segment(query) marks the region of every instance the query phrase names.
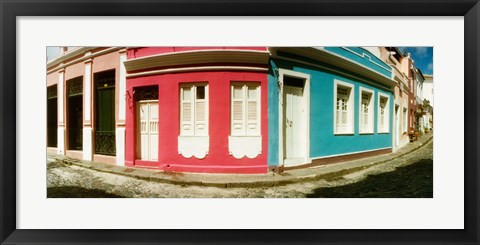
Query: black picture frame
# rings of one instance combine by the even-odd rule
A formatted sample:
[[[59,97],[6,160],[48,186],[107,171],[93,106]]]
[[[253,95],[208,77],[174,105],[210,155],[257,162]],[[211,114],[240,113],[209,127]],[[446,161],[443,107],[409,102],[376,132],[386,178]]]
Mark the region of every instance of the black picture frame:
[[[1,18],[0,109],[1,120],[0,135],[1,178],[0,203],[0,244],[58,244],[79,243],[112,244],[116,243],[133,244],[185,244],[190,243],[219,244],[232,243],[243,244],[268,243],[272,244],[321,243],[337,244],[378,243],[394,243],[398,244],[417,243],[479,244],[479,194],[478,142],[479,83],[479,55],[480,5],[477,0],[460,1],[456,0],[382,1],[374,0],[345,1],[321,0],[310,0],[290,1],[282,0],[242,1],[212,0],[189,0],[177,1],[173,0],[155,1],[145,0],[138,3],[132,0],[94,1],[64,0],[66,1],[30,0],[0,0],[0,14]],[[210,15],[235,16],[329,16],[464,16],[465,97],[465,117],[465,209],[465,229],[459,230],[262,230],[24,230],[16,228],[16,111],[16,16],[163,16],[187,16]]]

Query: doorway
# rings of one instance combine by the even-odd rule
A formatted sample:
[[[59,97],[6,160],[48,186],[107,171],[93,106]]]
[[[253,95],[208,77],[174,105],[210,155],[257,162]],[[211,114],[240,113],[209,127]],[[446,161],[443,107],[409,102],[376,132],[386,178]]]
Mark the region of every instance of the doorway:
[[[47,88],[47,147],[57,147],[57,135],[58,115],[57,89],[57,85],[54,85]]]
[[[281,75],[282,85],[280,100],[279,120],[281,145],[279,143],[279,152],[281,163],[285,167],[290,167],[310,163],[309,152],[309,83],[310,75],[281,69]]]
[[[399,106],[397,105],[395,105],[395,140],[395,145],[397,148],[399,144],[400,130],[399,111]]]
[[[83,145],[83,77],[81,76],[67,81],[67,112],[68,116],[67,120],[68,134],[68,150],[82,150]]]
[[[115,70],[112,70],[95,74],[94,78],[95,84],[95,130],[94,135],[95,139],[95,154],[115,156],[116,152],[115,129]]]
[[[149,161],[154,161],[158,160],[158,101],[139,101],[136,106],[137,110],[137,159]]]
[[[134,93],[136,104],[136,118],[135,122],[136,126],[136,159],[146,161],[158,161],[159,135],[158,128],[159,116],[158,93],[158,86],[147,86],[145,87],[138,87],[134,89]]]

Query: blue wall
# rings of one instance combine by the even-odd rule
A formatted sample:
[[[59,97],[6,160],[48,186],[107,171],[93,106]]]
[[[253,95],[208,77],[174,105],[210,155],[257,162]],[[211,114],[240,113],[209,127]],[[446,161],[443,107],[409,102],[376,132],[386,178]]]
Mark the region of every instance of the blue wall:
[[[269,166],[276,166],[279,162],[278,150],[279,142],[278,136],[279,132],[279,122],[278,101],[279,91],[277,82],[278,80],[274,71],[278,68],[287,69],[303,73],[310,74],[310,157],[313,158],[341,154],[347,154],[353,152],[364,151],[392,147],[392,126],[393,120],[392,115],[394,98],[392,93],[389,88],[381,85],[377,85],[371,80],[372,84],[365,83],[357,79],[319,68],[277,59],[270,59],[270,69],[268,77],[269,87],[268,109],[269,117],[269,137],[268,162]],[[335,79],[354,84],[354,135],[334,135],[333,115],[334,80]],[[374,133],[367,135],[359,135],[359,90],[360,86],[370,89],[375,90],[374,105]],[[389,133],[377,134],[377,101],[379,91],[384,93],[390,95],[390,128]]]
[[[392,69],[391,67],[371,53],[369,51],[359,47],[325,47],[325,50],[332,52],[344,57],[361,64],[386,76],[391,78]]]

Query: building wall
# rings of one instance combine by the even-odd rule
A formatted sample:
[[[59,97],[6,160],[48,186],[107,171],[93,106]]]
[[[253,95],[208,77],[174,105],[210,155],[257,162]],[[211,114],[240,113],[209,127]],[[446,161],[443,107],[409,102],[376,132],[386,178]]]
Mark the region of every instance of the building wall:
[[[381,60],[376,55],[369,52],[369,51],[359,47],[325,47],[326,50],[333,52],[339,55],[357,62],[385,76],[390,77],[392,71],[390,67]]]
[[[128,48],[127,59],[137,58],[154,55],[165,54],[180,52],[190,51],[213,50],[250,50],[265,51],[268,49],[265,47],[214,47],[210,47],[150,47]]]
[[[392,127],[393,95],[389,88],[376,85],[374,81],[367,83],[355,78],[319,68],[278,59],[271,59],[271,65],[268,78],[269,86],[269,153],[268,162],[269,166],[275,166],[279,164],[279,123],[278,100],[279,93],[278,80],[274,70],[281,68],[308,74],[310,75],[310,147],[310,157],[312,159],[337,155],[388,148],[392,148]],[[354,135],[334,135],[334,114],[333,110],[334,106],[334,78],[354,85]],[[374,134],[359,134],[359,87],[361,86],[375,91],[374,102]],[[390,124],[388,133],[377,134],[377,103],[378,91],[390,95],[389,103],[390,109],[389,120]]]
[[[430,104],[433,108],[434,100],[433,93],[434,95],[433,76],[431,75],[423,75],[425,76],[425,80],[423,84],[423,94],[424,98],[430,101]]]
[[[115,143],[117,155],[115,156],[100,155],[95,153],[95,112],[96,108],[95,91],[95,73],[110,70],[115,70],[115,98],[114,103],[115,127],[117,130],[122,127],[119,123],[118,117],[120,92],[119,85],[121,79],[120,72],[121,63],[120,58],[121,48],[77,48],[71,53],[62,53],[62,56],[50,61],[47,70],[47,86],[57,85],[58,91],[58,132],[57,153],[80,159],[98,161],[123,165],[123,157],[124,153],[122,149],[123,141],[119,141]],[[68,104],[67,87],[68,81],[78,77],[82,77],[82,125],[82,150],[68,150],[69,146],[68,132],[69,126],[68,120],[69,116]],[[123,137],[116,132],[116,137]]]
[[[126,137],[126,163],[130,166],[149,167],[168,171],[243,173],[263,173],[267,172],[268,135],[267,96],[268,98],[267,77],[266,73],[219,71],[210,72],[192,72],[138,77],[127,79],[127,94],[132,95],[135,87],[154,85],[158,87],[159,121],[158,127],[159,135],[158,160],[153,162],[137,160],[135,151],[136,147],[136,116],[133,98],[127,102]],[[230,133],[230,81],[240,81],[261,82],[261,120],[262,152],[256,157],[252,159],[245,157],[238,159],[229,154],[228,141]],[[178,142],[180,117],[179,106],[179,90],[180,84],[191,82],[208,82],[209,100],[208,104],[209,112],[209,151],[205,158],[199,160],[194,156],[187,158],[179,154]]]
[[[394,93],[395,100],[395,104],[399,106],[399,128],[398,126],[399,132],[399,143],[395,150],[397,150],[402,147],[406,145],[409,141],[410,140],[408,134],[409,129],[408,124],[408,113],[409,109],[408,105],[409,101],[409,96],[408,91],[407,91],[400,89],[401,83],[399,87],[398,84],[395,88],[395,95]],[[405,128],[404,122],[403,124],[405,118],[404,117],[403,110],[407,109],[407,125]]]

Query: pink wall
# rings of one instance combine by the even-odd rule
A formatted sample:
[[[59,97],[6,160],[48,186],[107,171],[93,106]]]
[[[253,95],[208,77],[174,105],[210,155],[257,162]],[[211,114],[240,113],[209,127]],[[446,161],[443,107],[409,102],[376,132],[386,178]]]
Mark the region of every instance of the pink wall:
[[[147,47],[143,48],[132,48],[128,49],[127,55],[127,59],[131,59],[136,58],[152,55],[178,52],[198,50],[220,49],[231,50],[250,50],[265,51],[268,49],[265,47]]]
[[[58,84],[58,81],[59,77],[58,72],[54,72],[47,75],[47,87]]]
[[[268,130],[267,125],[267,97],[267,73],[214,71],[216,72],[195,72],[189,73],[167,74],[127,79],[127,93],[132,95],[131,100],[127,101],[126,116],[126,165],[145,166],[157,168],[167,171],[234,173],[267,173]],[[246,158],[236,159],[228,153],[228,137],[230,133],[230,81],[238,81],[261,82],[261,117],[262,153],[253,159]],[[186,82],[204,82],[208,82],[209,96],[209,128],[210,144],[209,153],[205,158],[200,160],[193,157],[187,159],[178,153],[179,117],[179,84]],[[136,143],[135,130],[135,106],[133,98],[133,88],[137,86],[147,86],[150,85],[159,85],[159,151],[158,162],[147,162],[135,161],[135,148]]]

